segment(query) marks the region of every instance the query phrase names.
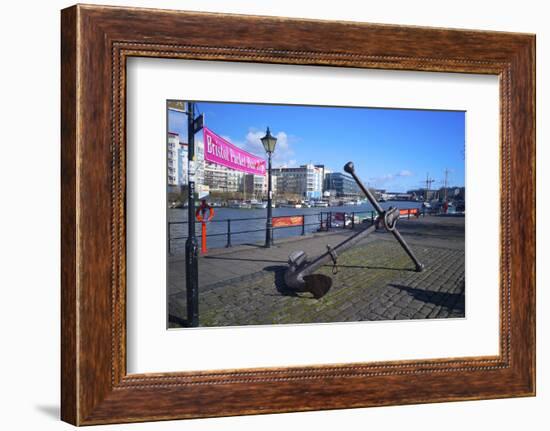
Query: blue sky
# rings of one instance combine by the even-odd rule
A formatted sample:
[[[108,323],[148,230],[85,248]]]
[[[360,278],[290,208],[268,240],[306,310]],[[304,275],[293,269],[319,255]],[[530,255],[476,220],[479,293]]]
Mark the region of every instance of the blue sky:
[[[212,130],[240,147],[260,156],[265,154],[259,138],[265,135],[267,125],[278,139],[274,157],[274,166],[296,166],[307,163],[323,164],[335,171],[341,171],[346,162],[353,161],[360,178],[372,187],[381,188],[391,191],[404,191],[422,186],[427,174],[435,180],[431,188],[442,187],[445,169],[449,169],[449,185],[464,186],[464,175],[465,112],[459,111],[441,111],[303,106],[198,102],[198,111],[205,114],[205,124]],[[199,132],[197,140],[203,136]]]

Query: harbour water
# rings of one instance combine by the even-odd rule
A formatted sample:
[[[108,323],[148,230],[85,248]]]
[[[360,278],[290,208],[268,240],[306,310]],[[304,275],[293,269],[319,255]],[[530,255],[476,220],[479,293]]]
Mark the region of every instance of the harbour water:
[[[215,214],[211,222],[207,223],[207,248],[217,248],[226,247],[228,239],[228,224],[227,220],[231,220],[230,224],[232,245],[247,244],[260,244],[265,241],[266,209],[241,209],[221,207],[214,208]],[[348,218],[354,213],[356,221],[366,217],[370,219],[370,213],[374,209],[368,202],[360,205],[348,205],[325,208],[273,208],[273,217],[284,216],[305,216],[305,225],[304,229],[306,233],[316,232],[319,228],[321,223],[321,212],[324,221],[329,213],[346,213]],[[172,254],[184,253],[185,241],[188,231],[187,223],[187,209],[168,209],[168,216],[170,240],[170,250]],[[284,238],[301,235],[302,226],[274,229],[274,241]],[[390,201],[379,203],[383,208],[396,207],[402,209],[415,209],[421,206],[421,202],[405,201]],[[200,247],[201,235],[201,224],[196,222],[196,235]]]

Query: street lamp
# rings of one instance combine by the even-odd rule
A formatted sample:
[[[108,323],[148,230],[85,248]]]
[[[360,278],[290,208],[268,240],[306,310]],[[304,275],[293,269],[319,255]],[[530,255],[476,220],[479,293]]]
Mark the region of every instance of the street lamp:
[[[268,126],[265,136],[261,140],[263,146],[268,156],[268,194],[267,213],[266,232],[266,236],[265,247],[269,248],[273,244],[272,225],[272,165],[271,158],[276,146],[277,138],[271,135],[271,133]]]

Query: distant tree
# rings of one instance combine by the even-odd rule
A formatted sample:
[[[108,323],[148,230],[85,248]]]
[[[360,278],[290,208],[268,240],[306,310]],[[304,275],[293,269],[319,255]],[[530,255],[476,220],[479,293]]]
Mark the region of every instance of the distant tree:
[[[174,108],[176,109],[185,110],[185,102],[183,101],[168,101],[168,103],[167,103],[169,108]]]
[[[211,191],[209,195],[209,199],[216,201],[217,201],[240,200],[244,198],[244,196],[242,192],[235,192],[215,191]]]
[[[286,192],[281,192],[283,193],[277,193],[275,197],[279,200],[294,201],[302,200],[303,197],[299,194]]]
[[[167,195],[167,199],[169,203],[176,202],[183,203],[187,201],[188,197],[188,191],[187,186],[182,186],[179,192],[169,192]]]

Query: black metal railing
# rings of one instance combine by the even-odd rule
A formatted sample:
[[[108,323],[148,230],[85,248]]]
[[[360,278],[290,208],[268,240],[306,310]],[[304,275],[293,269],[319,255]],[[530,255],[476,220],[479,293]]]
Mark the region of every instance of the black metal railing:
[[[333,229],[354,229],[358,216],[365,215],[361,222],[367,221],[373,224],[376,217],[376,213],[373,209],[368,211],[360,211],[346,212],[332,211],[304,214],[297,214],[278,216],[275,217],[302,217],[302,223],[298,225],[281,226],[273,227],[273,232],[285,229],[297,229],[300,233],[294,236],[305,235],[307,231],[311,232],[326,231]],[[234,230],[234,225],[239,222],[250,222],[258,220],[266,220],[266,217],[252,217],[248,218],[240,218],[212,220],[208,223],[225,223],[226,226],[223,232],[207,233],[206,238],[226,236],[225,247],[232,247],[233,237],[237,235],[265,232],[265,226],[257,229]],[[178,234],[173,231],[173,226],[183,225],[187,225],[188,221],[168,221],[168,250],[171,254],[173,250],[173,245],[175,241],[182,241],[187,239],[187,235],[177,236]],[[200,224],[197,224],[196,233],[198,238],[200,238]],[[306,222],[306,218],[311,219],[317,217],[317,220],[313,222]],[[318,229],[309,229],[315,226]]]

